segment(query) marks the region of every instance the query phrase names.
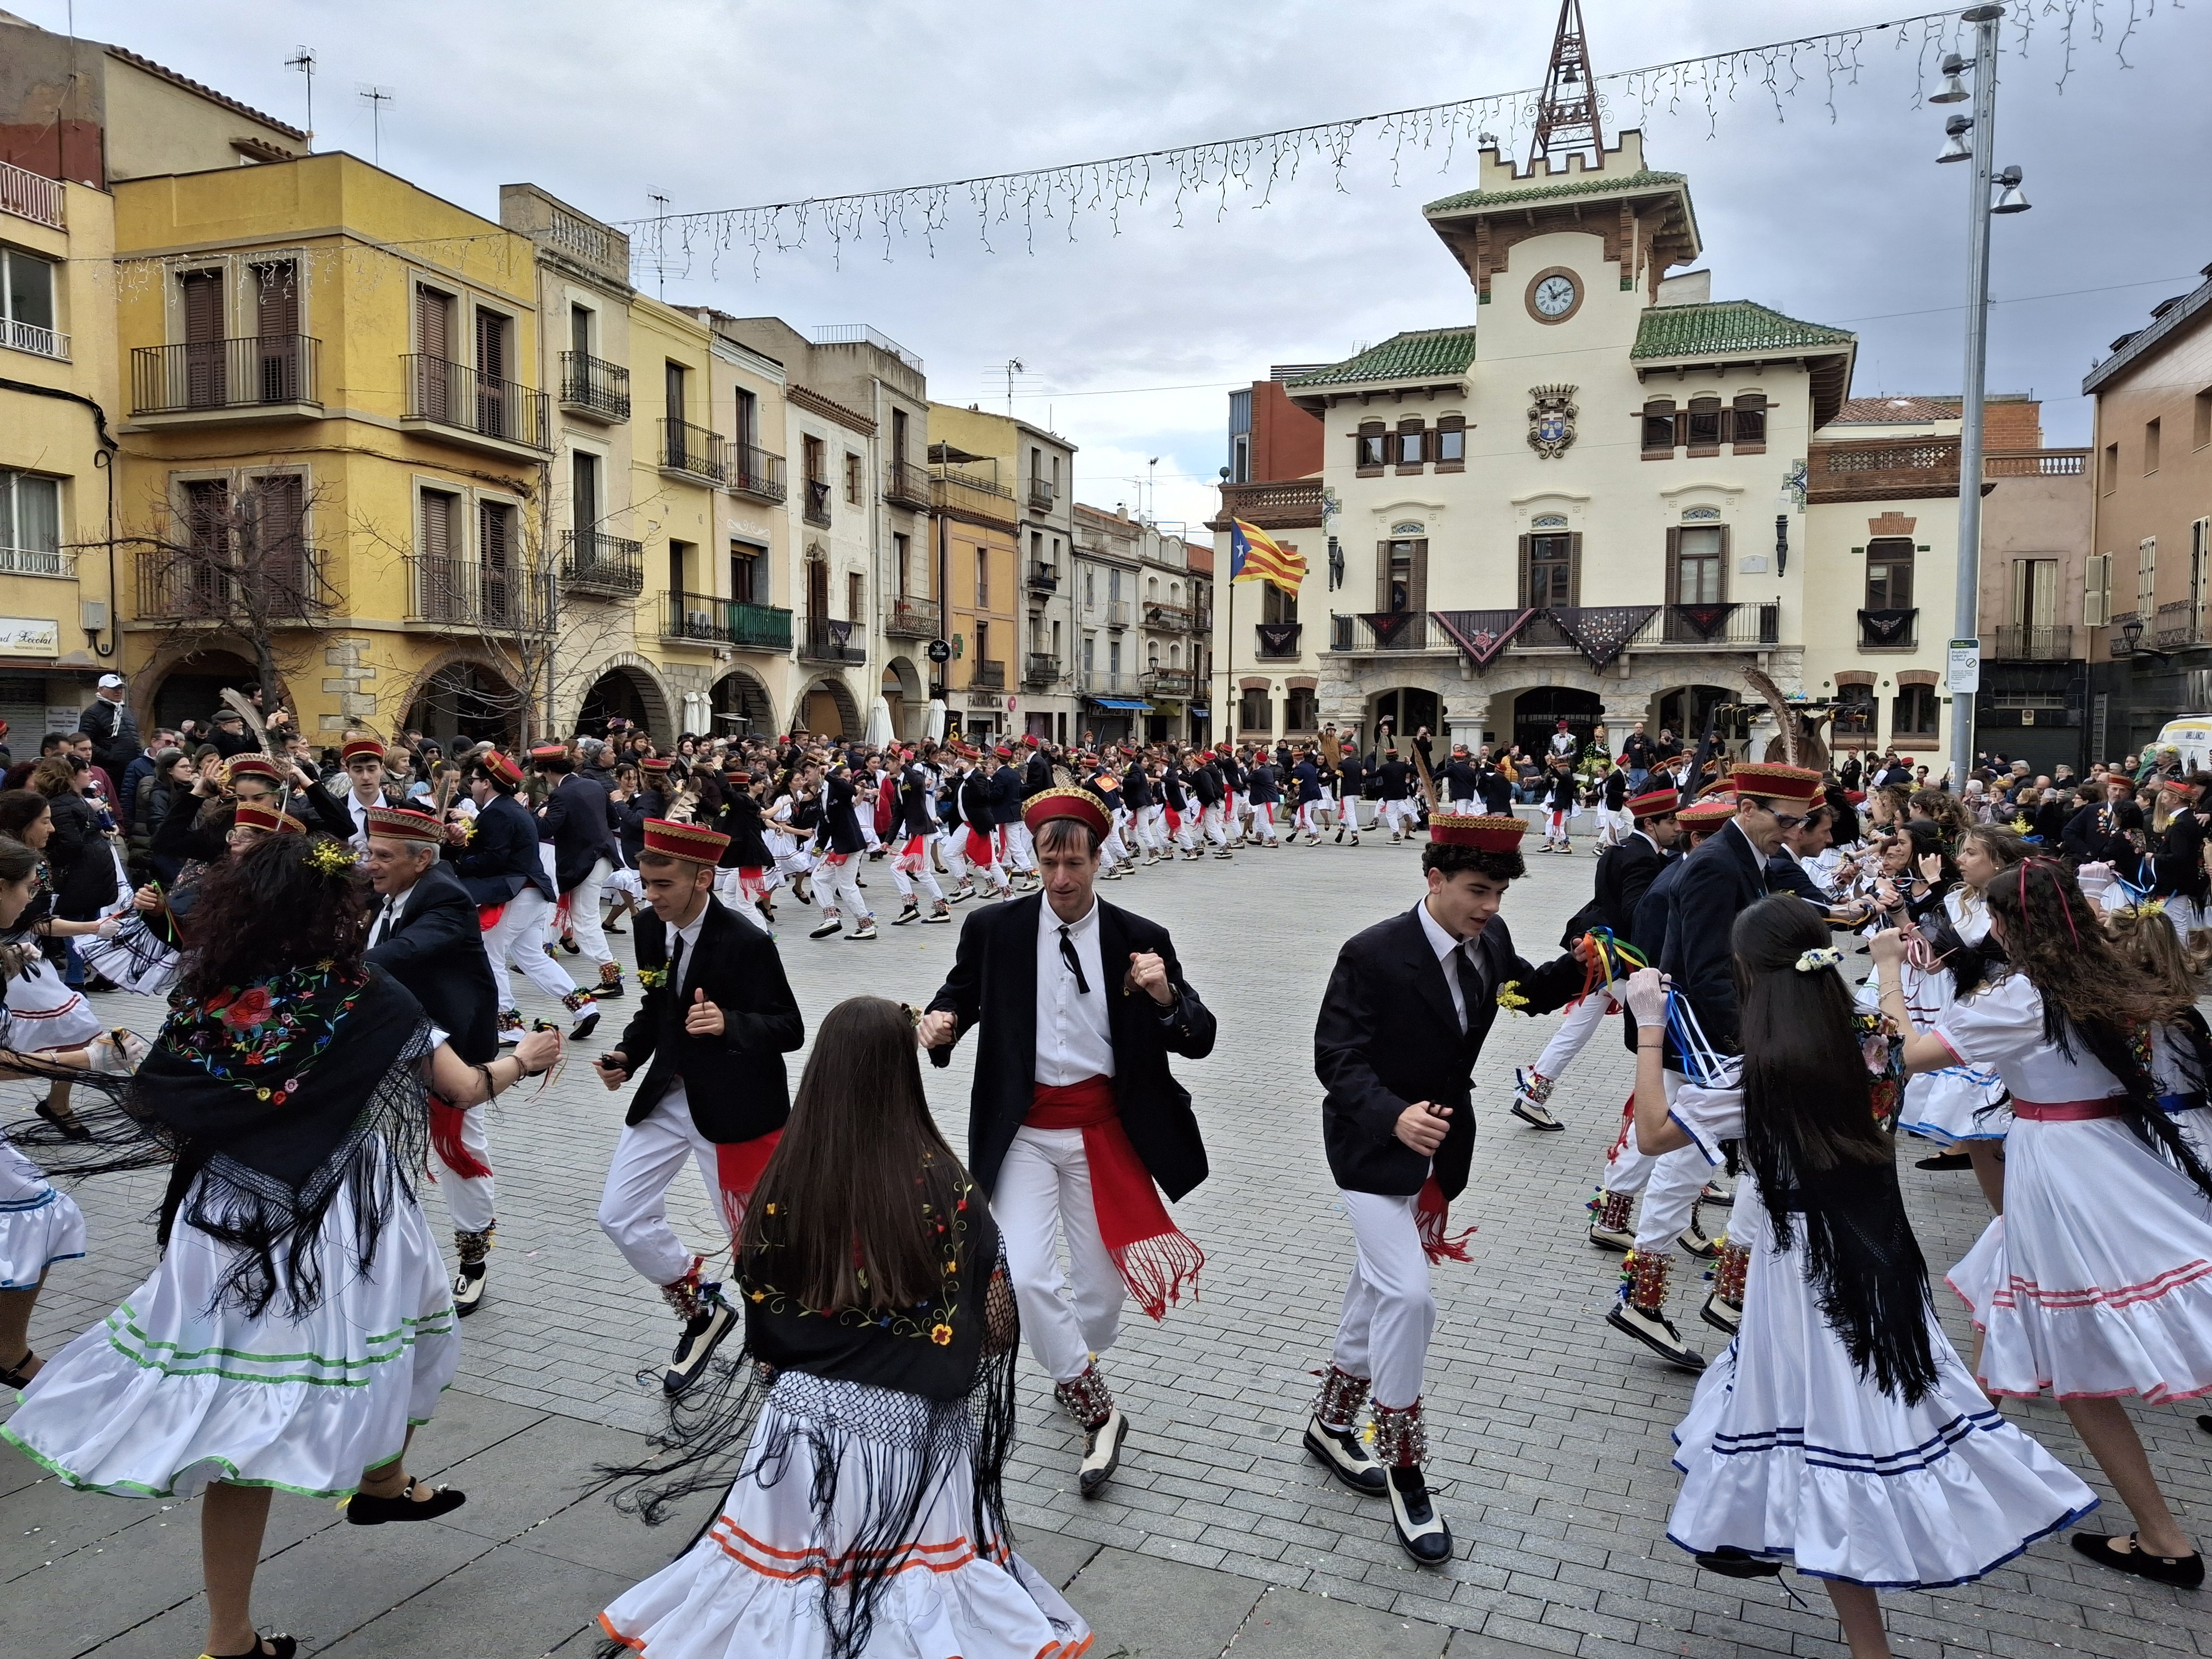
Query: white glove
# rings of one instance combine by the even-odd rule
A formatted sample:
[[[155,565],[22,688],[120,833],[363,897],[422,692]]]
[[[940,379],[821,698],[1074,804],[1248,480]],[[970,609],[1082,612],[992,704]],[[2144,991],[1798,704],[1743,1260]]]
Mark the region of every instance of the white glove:
[[[116,917],[111,916],[101,919],[96,929],[97,938],[111,940],[118,937],[121,930],[121,923]]]
[[[1668,986],[1667,977],[1656,969],[1647,967],[1637,970],[1629,976],[1626,984],[1626,1002],[1639,1027],[1659,1027],[1663,1026]]]

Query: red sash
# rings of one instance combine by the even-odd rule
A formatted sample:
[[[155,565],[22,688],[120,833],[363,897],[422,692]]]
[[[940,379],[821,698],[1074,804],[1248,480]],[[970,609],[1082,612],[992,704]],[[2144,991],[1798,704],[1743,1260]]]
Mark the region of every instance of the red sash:
[[[494,1171],[475,1157],[463,1143],[461,1137],[465,1109],[453,1106],[433,1092],[428,1096],[430,1139],[439,1158],[455,1176],[465,1179],[489,1177]]]
[[[1448,1233],[1449,1205],[1434,1175],[1431,1173],[1418,1194],[1415,1209],[1417,1225],[1425,1258],[1431,1263],[1446,1259],[1464,1262],[1470,1259],[1464,1243],[1476,1229],[1470,1227],[1455,1235]]]
[[[503,915],[505,903],[495,905],[485,905],[478,908],[478,915],[480,932],[488,932],[496,926]]]
[[[965,857],[969,863],[980,869],[987,870],[998,860],[989,839],[978,832],[972,825],[967,830],[964,848]]]
[[[1066,1086],[1033,1085],[1032,1104],[1024,1126],[1042,1129],[1077,1129],[1082,1131],[1099,1232],[1130,1294],[1152,1319],[1159,1321],[1188,1281],[1195,1300],[1197,1276],[1206,1260],[1202,1250],[1172,1223],[1152,1180],[1121,1124],[1110,1079],[1094,1076]]]
[[[2082,1121],[2121,1115],[2121,1097],[2109,1097],[2099,1100],[2043,1103],[2028,1101],[2014,1097],[2011,1103],[2011,1111],[2017,1118],[2041,1121]]]
[[[749,1140],[715,1145],[716,1175],[722,1209],[733,1241],[738,1237],[750,1199],[781,1136],[780,1128]]]

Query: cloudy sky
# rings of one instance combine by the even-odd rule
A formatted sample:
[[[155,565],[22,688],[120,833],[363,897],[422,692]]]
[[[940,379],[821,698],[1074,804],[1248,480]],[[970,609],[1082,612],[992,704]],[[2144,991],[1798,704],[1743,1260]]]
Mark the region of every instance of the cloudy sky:
[[[531,180],[605,220],[734,207],[1048,166],[1525,88],[1540,82],[1555,13],[1548,0],[1377,8],[1330,0],[1098,1],[906,0],[379,0],[375,5],[235,0],[76,0],[75,24],[301,125],[304,84],[283,63],[303,43],[315,51],[318,148],[372,152],[367,86],[385,87],[381,162],[454,202],[495,218],[501,183]],[[1392,159],[1367,140],[1338,183],[1318,166],[1259,198],[1140,209],[1056,218],[1034,240],[995,233],[988,252],[968,217],[935,241],[764,255],[678,259],[640,279],[674,300],[816,324],[867,322],[924,358],[934,397],[1004,405],[1004,363],[1024,364],[1016,408],[1076,441],[1079,498],[1196,520],[1224,454],[1225,392],[1279,363],[1334,359],[1397,331],[1472,319],[1467,281],[1419,216],[1421,203],[1474,184],[1472,149],[1412,149]],[[2083,371],[2158,301],[2192,288],[2212,252],[2212,116],[2201,95],[2202,65],[2212,59],[2212,7],[2133,0],[2134,37],[2117,52],[2131,0],[2013,0],[2039,13],[2023,56],[2007,33],[1996,161],[2022,166],[2033,211],[1996,222],[1990,387],[2042,396],[2048,443],[2087,442]],[[1945,109],[1914,106],[1922,56],[1892,32],[1869,33],[1830,112],[1819,53],[1796,58],[1805,82],[1780,108],[1748,87],[1710,120],[1702,101],[1644,118],[1650,163],[1690,174],[1717,298],[1743,297],[1859,332],[1858,392],[1954,392],[1960,376],[1966,167],[1934,166]],[[1583,0],[1592,58],[1602,73],[1905,15],[1873,0]],[[67,27],[64,0],[4,0],[45,27]],[[1637,118],[1617,94],[1608,130]],[[2075,15],[2070,69],[2058,25]]]

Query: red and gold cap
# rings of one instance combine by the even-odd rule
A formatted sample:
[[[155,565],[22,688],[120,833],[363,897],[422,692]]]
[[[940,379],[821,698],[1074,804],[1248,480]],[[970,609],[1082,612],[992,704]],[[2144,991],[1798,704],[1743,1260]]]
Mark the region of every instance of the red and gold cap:
[[[732,839],[729,836],[695,824],[649,817],[644,821],[643,844],[646,850],[698,864],[717,865]]]
[[[1680,805],[1678,792],[1671,787],[1631,797],[1624,804],[1632,818],[1640,819],[1663,817],[1676,811]]]
[[[403,808],[370,807],[365,812],[367,835],[373,837],[434,843],[440,842],[443,837],[440,820],[426,813]]]
[[[1102,841],[1111,830],[1111,821],[1103,803],[1091,790],[1071,787],[1058,787],[1040,792],[1028,799],[1024,806],[1024,823],[1033,834],[1046,823],[1059,818],[1071,818],[1088,825]]]
[[[1011,760],[1013,751],[1011,747],[1002,744],[995,747],[994,752],[998,758],[1004,760]]]
[[[1735,811],[1735,799],[1733,793],[1723,792],[1706,796],[1680,809],[1677,816],[1680,823],[1686,827],[1708,830],[1717,827],[1733,817]]]
[[[1528,821],[1516,815],[1462,815],[1437,814],[1429,818],[1430,838],[1432,843],[1471,847],[1490,852],[1515,852],[1528,829]]]
[[[672,768],[672,761],[668,757],[654,757],[644,759],[639,763],[641,770],[665,776]]]
[[[1739,797],[1746,796],[1804,802],[1817,799],[1822,792],[1823,778],[1820,772],[1808,769],[1769,763],[1741,763],[1734,767],[1729,786]]]
[[[232,782],[244,777],[258,777],[275,784],[283,782],[283,777],[273,761],[262,755],[241,754],[232,757],[227,763],[226,778]]]
[[[479,763],[495,777],[512,787],[519,787],[523,781],[523,773],[513,759],[502,751],[493,750],[486,751],[481,757]]]
[[[726,781],[735,784],[749,784],[751,781],[750,771],[741,769],[731,769],[724,774]]]
[[[558,743],[548,743],[532,746],[529,751],[529,757],[532,763],[561,760],[568,758],[568,750],[565,744]]]
[[[357,758],[374,758],[382,763],[386,755],[385,744],[373,737],[356,736],[345,741],[341,749],[342,763],[349,766]]]
[[[234,809],[234,827],[259,830],[270,833],[302,833],[304,828],[298,821],[271,807],[255,803],[242,803]]]

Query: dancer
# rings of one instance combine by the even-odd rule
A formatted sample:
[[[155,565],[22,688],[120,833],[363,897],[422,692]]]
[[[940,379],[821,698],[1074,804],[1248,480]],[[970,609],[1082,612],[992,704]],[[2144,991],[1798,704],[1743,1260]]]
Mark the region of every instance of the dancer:
[[[477,811],[465,824],[448,825],[446,857],[479,909],[484,948],[501,988],[500,1042],[510,1045],[521,1040],[525,1024],[514,999],[513,972],[515,968],[571,1014],[570,1042],[587,1038],[601,1017],[592,993],[578,988],[546,954],[543,945],[545,920],[552,908],[553,885],[539,856],[537,822],[514,796],[523,783],[523,772],[506,754],[489,749],[468,769],[469,792]]]
[[[1428,891],[1410,910],[1357,934],[1341,948],[1316,1024],[1316,1070],[1327,1091],[1322,1112],[1325,1150],[1357,1249],[1329,1367],[1304,1438],[1307,1448],[1344,1482],[1364,1495],[1388,1495],[1396,1538],[1418,1563],[1434,1566],[1451,1556],[1451,1534],[1426,1488],[1424,1370],[1437,1309],[1428,1280],[1431,1261],[1468,1259],[1462,1242],[1447,1233],[1448,1204],[1466,1188],[1473,1152],[1472,1072],[1502,1000],[1540,1013],[1562,1006],[1583,982],[1579,949],[1539,969],[1518,957],[1498,908],[1509,884],[1526,873],[1518,843],[1528,826],[1518,816],[1435,816],[1421,859]],[[1358,1434],[1358,1415],[1371,1398],[1373,1454]]]
[[[358,734],[347,738],[341,746],[341,762],[348,787],[341,796],[328,787],[336,778],[320,787],[319,793],[333,794],[352,824],[349,842],[358,852],[367,849],[367,812],[386,805],[383,785],[386,774],[386,751],[380,741],[371,736]]]
[[[1792,896],[1775,895],[1743,911],[1732,926],[1743,1053],[1707,1082],[1668,1088],[1662,1066],[1668,990],[1656,969],[1633,975],[1626,993],[1638,1024],[1636,1130],[1645,1150],[1692,1149],[1710,1164],[1721,1163],[1723,1143],[1741,1142],[1751,1176],[1740,1202],[1753,1251],[1741,1334],[1703,1379],[1675,1437],[1683,1482],[1667,1531],[1705,1569],[1739,1579],[1778,1574],[1784,1562],[1824,1580],[1855,1659],[1889,1659],[1876,1590],[1944,1588],[1979,1578],[2040,1537],[2077,1521],[2098,1503],[2083,1482],[1997,1413],[1974,1383],[1935,1318],[1923,1261],[1898,1189],[1893,1140],[1875,1116],[1876,1088],[1891,1086],[1886,1045],[1878,1079],[1869,1077],[1859,1025],[1823,920]]]
[[[878,938],[873,914],[858,884],[859,861],[867,850],[856,808],[858,792],[848,769],[842,764],[832,767],[822,784],[822,817],[816,842],[814,884],[823,921],[808,936],[817,940],[842,933],[848,942],[870,940]]]
[[[775,913],[770,894],[778,878],[766,837],[760,800],[754,790],[750,774],[742,769],[726,773],[726,793],[718,831],[730,837],[716,879],[718,896],[739,915],[757,915],[772,937]]]
[[[1982,1336],[1978,1376],[1990,1394],[2033,1398],[2050,1388],[2136,1520],[2137,1531],[2120,1536],[2074,1535],[2074,1548],[2107,1568],[2190,1589],[2203,1583],[2203,1564],[2160,1490],[2123,1399],[2134,1395],[2150,1406],[2212,1391],[2212,1175],[2158,1103],[2158,1085],[2136,1049],[2138,1031],[2175,1024],[2189,1004],[2127,966],[2063,865],[2039,856],[1992,882],[1986,893],[1991,933],[2006,957],[1989,983],[1958,1001],[1929,1031],[1906,1038],[1904,1061],[1914,1073],[1963,1063],[1993,1069],[2013,1095],[2014,1123],[2006,1139],[2005,1208],[1948,1277]],[[1872,941],[1882,1012],[1900,1030],[1913,1030],[1901,983],[1905,940],[1893,930]],[[2191,1056],[2197,1077],[2212,1076],[2212,1054]]]
[[[600,1617],[608,1634],[646,1659],[848,1659],[889,1649],[983,1659],[1077,1659],[1091,1640],[1082,1618],[1008,1547],[1001,1482],[1014,1421],[1013,1363],[1020,1333],[997,1226],[974,1182],[936,1130],[922,1087],[908,1012],[882,999],[858,996],[831,1009],[740,1238],[738,1268],[745,1314],[744,1353],[722,1382],[738,1398],[671,1446],[675,1460],[645,1465],[628,1500],[654,1521],[677,1497],[721,1486],[739,1463],[716,1519],[681,1557],[615,1601]]]
[[[351,847],[328,837],[276,834],[208,872],[177,1006],[129,1090],[127,1121],[146,1137],[138,1167],[171,1166],[158,1266],[115,1312],[69,1344],[34,1377],[1,1436],[73,1488],[118,1496],[167,1499],[200,1491],[210,1655],[290,1659],[294,1638],[258,1637],[250,1598],[272,1489],[342,1500],[354,1525],[428,1520],[460,1507],[463,1494],[414,1481],[404,1468],[413,1426],[428,1421],[459,1356],[445,1267],[410,1184],[422,1161],[428,1091],[461,1106],[485,1100],[556,1062],[562,1038],[539,1031],[487,1066],[469,1066],[444,1042],[412,996],[361,958],[367,922]]]
[[[471,1065],[488,1064],[499,1052],[499,994],[472,901],[459,880],[438,858],[443,828],[426,812],[378,806],[367,812],[365,865],[376,900],[364,959],[386,972],[414,997],[461,1060]],[[452,1286],[456,1315],[466,1318],[480,1307],[486,1288],[487,1259],[495,1228],[495,1188],[484,1111],[459,1109],[432,1091],[428,1104],[430,1143],[453,1224],[459,1267]]]
[[[648,823],[639,868],[652,915],[638,918],[637,950],[644,999],[615,1048],[594,1061],[603,1085],[613,1091],[642,1072],[605,1180],[597,1221],[635,1272],[656,1286],[684,1326],[662,1382],[672,1397],[691,1385],[738,1317],[716,1282],[702,1280],[704,1257],[685,1249],[666,1219],[666,1192],[686,1161],[696,1163],[733,1237],[789,1110],[783,1055],[802,1045],[804,1022],[773,941],[712,899],[714,873],[728,838],[702,827],[655,820]]]
[[[623,972],[604,936],[601,912],[605,886],[621,854],[605,787],[576,772],[573,756],[565,745],[548,744],[532,750],[532,768],[549,783],[550,792],[538,815],[540,856],[558,899],[548,926],[596,966],[599,981],[590,988],[596,1000],[620,999],[627,994]]]
[[[901,755],[899,769],[893,778],[896,805],[892,822],[893,878],[902,901],[901,915],[894,918],[894,926],[917,921],[944,925],[952,921],[950,905],[932,869],[929,849],[939,830],[933,810],[933,782],[927,769],[908,750]],[[919,897],[926,892],[933,906],[927,917],[921,915]]]
[[[1027,1343],[1085,1437],[1078,1486],[1093,1497],[1115,1474],[1129,1426],[1097,1361],[1114,1343],[1126,1290],[1156,1322],[1199,1273],[1204,1255],[1171,1221],[1157,1190],[1178,1201],[1206,1178],[1207,1158],[1188,1093],[1169,1072],[1169,1054],[1202,1060],[1215,1042],[1216,1020],[1183,978],[1166,929],[1096,897],[1094,886],[1107,819],[1097,797],[1081,788],[1053,788],[1031,798],[1024,809],[1042,862],[1043,893],[967,916],[952,970],[918,1025],[918,1039],[937,1066],[949,1064],[954,1043],[979,1022],[984,1026],[971,1094],[969,1163],[1000,1225]],[[1066,1243],[1071,1271],[1064,1280],[1055,1256],[1055,1231]]]

